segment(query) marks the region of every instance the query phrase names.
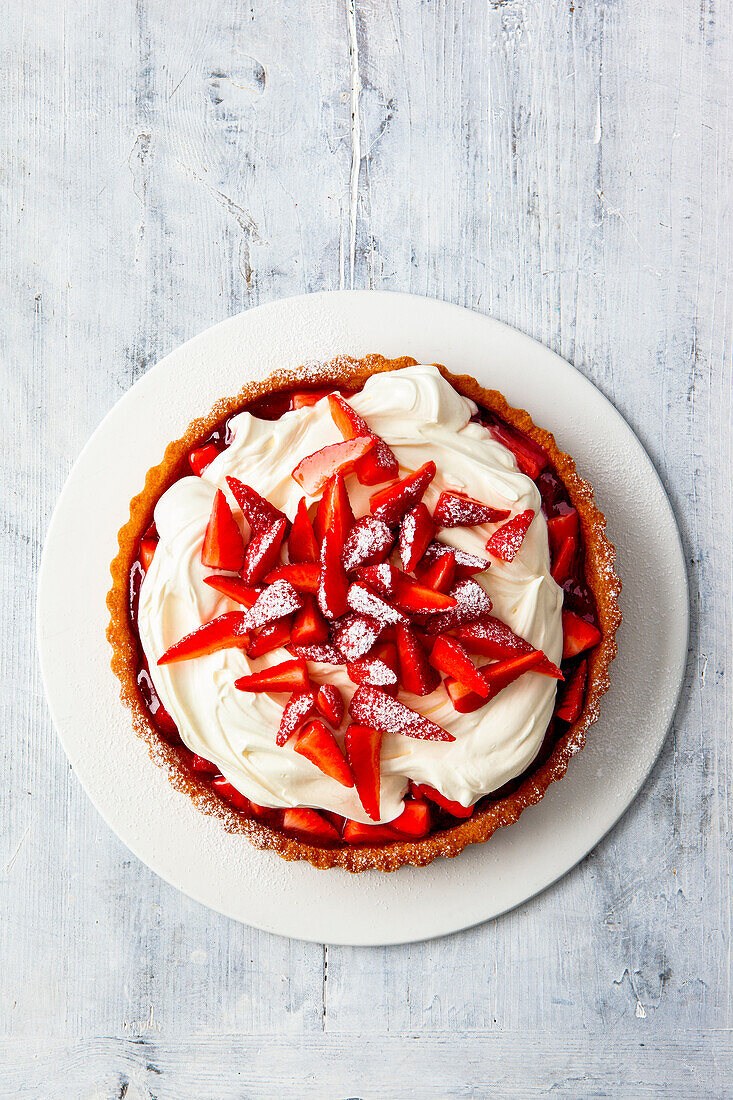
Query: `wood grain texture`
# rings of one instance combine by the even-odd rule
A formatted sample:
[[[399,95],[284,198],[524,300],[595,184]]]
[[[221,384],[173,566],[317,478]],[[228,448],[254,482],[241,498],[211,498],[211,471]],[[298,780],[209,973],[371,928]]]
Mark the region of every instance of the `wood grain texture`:
[[[586,1096],[732,1096],[731,813],[732,388],[731,19],[724,4],[666,0],[341,0],[169,3],[164,0],[41,0],[8,11],[0,44],[6,88],[2,127],[2,411],[1,492],[2,762],[0,948],[1,1098],[380,1097]],[[50,512],[73,460],[105,412],[150,364],[192,334],[240,309],[290,293],[352,286],[426,293],[495,314],[569,358],[607,394],[641,437],[662,476],[678,516],[690,574],[692,622],[688,673],[673,730],[643,793],[615,830],[564,880],[513,914],[444,941],[383,949],[328,948],[287,941],[233,924],[179,895],[135,860],[105,828],[71,774],[47,717],[34,651],[34,579]]]

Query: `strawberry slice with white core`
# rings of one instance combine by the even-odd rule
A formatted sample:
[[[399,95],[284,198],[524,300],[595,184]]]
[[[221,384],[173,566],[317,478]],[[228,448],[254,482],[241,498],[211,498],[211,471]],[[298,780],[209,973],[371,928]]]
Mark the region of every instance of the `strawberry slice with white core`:
[[[488,698],[490,689],[488,684],[481,672],[477,669],[464,647],[455,639],[443,636],[439,636],[434,642],[430,657],[430,663],[440,672],[455,679],[483,698]]]
[[[431,634],[443,633],[448,630],[463,624],[483,620],[492,611],[492,602],[485,590],[475,580],[467,579],[455,583],[449,594],[456,602],[454,607],[440,614],[432,615],[425,625],[426,633]]]
[[[455,737],[429,719],[408,707],[379,689],[361,684],[356,690],[349,706],[349,713],[356,723],[381,730],[385,733],[398,733],[418,739],[437,741],[454,741]]]
[[[385,625],[392,625],[407,622],[407,617],[403,613],[389,605],[386,601],[361,582],[354,582],[349,587],[347,594],[347,603],[352,610],[360,614],[372,617]]]
[[[367,424],[341,396],[333,394],[329,396],[329,404],[333,421],[345,439],[351,439],[369,434],[376,440],[373,449],[357,463],[356,469],[357,477],[362,484],[369,485],[380,484],[398,477],[399,467],[395,455],[384,441],[369,429]]]
[[[282,823],[284,829],[306,843],[316,847],[331,846],[340,843],[341,838],[337,829],[317,811],[309,808],[298,807],[284,809],[282,817]]]
[[[495,617],[488,615],[479,622],[457,627],[456,635],[469,652],[496,660],[500,660],[514,656],[537,652],[530,643],[513,632],[510,627]],[[563,678],[560,669],[543,654],[536,671],[559,679]]]
[[[418,503],[436,474],[436,464],[430,460],[413,473],[370,497],[370,507],[373,515],[390,526],[395,526],[401,521],[402,517]]]
[[[266,575],[264,579],[265,584],[272,584],[279,580],[286,580],[299,592],[315,594],[318,590],[320,578],[320,566],[318,562],[308,562],[306,563],[296,563],[277,566]]]
[[[213,444],[207,444],[199,448],[192,450],[189,454],[189,463],[194,474],[200,477],[204,471],[219,454],[218,448]]]
[[[354,778],[351,770],[331,731],[319,719],[314,719],[301,729],[293,746],[295,751],[309,760],[326,775],[345,787],[354,788]]]
[[[278,520],[255,535],[247,547],[245,553],[242,571],[242,579],[246,585],[254,585],[263,579],[273,568],[278,558],[281,546],[287,527],[287,519]]]
[[[463,494],[458,492],[446,490],[441,493],[433,515],[436,524],[444,528],[452,528],[464,526],[476,526],[486,523],[498,522],[509,517],[511,511],[493,508]]]
[[[344,479],[341,475],[337,473],[327,484],[317,508],[314,524],[315,535],[319,545],[323,543],[326,532],[330,532],[338,546],[340,553],[343,548],[348,533],[355,521]]]
[[[398,569],[387,562],[359,568],[354,571],[354,577],[373,591],[385,597],[391,596],[394,590],[397,579],[400,574]]]
[[[158,539],[154,538],[145,538],[140,541],[139,559],[146,573],[151,564],[158,545]]]
[[[435,533],[435,525],[429,511],[424,503],[420,502],[403,517],[400,529],[399,542],[399,555],[404,570],[409,573],[413,571],[422,558]]]
[[[601,641],[602,633],[592,624],[570,611],[563,611],[562,618],[564,642],[563,647],[563,659],[575,656],[583,651],[596,645]]]
[[[277,746],[283,746],[297,729],[308,719],[315,709],[316,703],[316,694],[312,689],[295,692],[284,707],[276,740]]]
[[[292,645],[291,650],[296,657],[316,663],[327,664],[335,666],[342,666],[347,664],[346,658],[342,652],[333,645],[326,643],[321,644],[304,646]]]
[[[261,587],[245,585],[241,578],[216,575],[203,578],[205,584],[226,596],[233,601],[247,607],[251,607],[263,590]]]
[[[250,527],[253,535],[257,535],[281,519],[286,519],[285,515],[251,487],[233,477],[227,476],[227,483],[234,497]]]
[[[446,594],[420,584],[404,574],[398,573],[395,579],[392,601],[401,610],[410,615],[429,615],[448,611],[455,608],[458,602],[452,593]]]
[[[292,476],[309,496],[316,496],[321,492],[330,478],[337,473],[345,474],[352,471],[357,461],[373,448],[376,441],[375,437],[367,435],[324,447],[303,459],[292,472]]]
[[[431,566],[442,557],[449,553],[453,554],[455,561],[455,574],[457,579],[463,579],[484,571],[489,568],[491,564],[488,560],[447,545],[435,539],[428,547],[420,564],[421,568]]]
[[[422,795],[455,817],[464,818],[468,818],[474,813],[474,806],[464,807],[461,803],[447,798],[434,788],[426,784],[415,784],[411,784],[413,789],[417,794]]]
[[[347,572],[359,567],[368,567],[383,562],[389,554],[395,542],[395,537],[392,531],[385,523],[371,516],[366,516],[356,521],[346,537],[342,555],[343,566]]]
[[[380,757],[383,732],[372,727],[356,724],[347,728],[345,740],[347,758],[355,781],[356,789],[365,812],[374,820],[378,820],[380,816]]]
[[[316,540],[312,523],[308,513],[306,497],[300,499],[288,538],[288,555],[291,563],[300,563],[317,562],[319,557],[319,548]]]
[[[399,658],[399,681],[406,691],[419,696],[425,696],[436,690],[440,683],[440,675],[429,662],[427,653],[415,632],[408,626],[398,626],[396,630],[397,650]]]
[[[329,625],[319,611],[315,598],[311,595],[303,595],[303,605],[295,616],[291,631],[291,639],[294,645],[305,646],[323,643],[329,641]]]
[[[329,683],[321,686],[318,690],[316,697],[316,707],[319,713],[335,728],[339,728],[343,720],[345,709],[343,698],[339,690],[335,685]]]
[[[397,675],[383,660],[368,656],[347,665],[347,674],[354,684],[366,684],[378,687],[391,694],[395,694],[397,687]]]
[[[260,594],[255,602],[245,615],[245,625],[247,630],[253,630],[285,617],[303,606],[303,602],[300,596],[287,580],[279,580],[269,586]]]
[[[569,677],[561,702],[556,711],[556,716],[569,723],[575,722],[581,713],[583,706],[587,676],[587,660],[583,660]]]
[[[262,627],[251,641],[247,651],[249,659],[255,659],[273,651],[287,646],[290,640],[291,618],[287,616]]]
[[[252,692],[294,692],[305,691],[309,689],[307,666],[303,659],[288,660],[253,673],[241,677],[235,681],[235,687],[243,691]]]
[[[249,633],[245,621],[248,612],[229,612],[219,616],[185,636],[167,650],[156,662],[160,666],[208,655],[226,648],[238,648],[247,650],[249,642]]]
[[[328,530],[324,535],[321,551],[319,584],[317,593],[319,609],[327,619],[336,619],[345,613],[348,607],[347,596],[349,585],[341,559],[341,547],[336,531]]]
[[[455,710],[459,713],[471,713],[486,705],[488,701],[485,697],[479,695],[464,684],[452,677],[448,676],[442,681]]]
[[[215,495],[210,516],[205,533],[201,554],[201,563],[207,567],[237,572],[242,568],[244,557],[244,542],[240,531],[223,492],[217,488]]]
[[[333,641],[338,650],[342,652],[348,661],[352,662],[361,658],[371,649],[384,629],[384,624],[369,616],[357,613],[346,616],[334,634]]]
[[[490,433],[494,438],[513,453],[520,471],[535,480],[549,463],[548,456],[541,446],[535,443],[522,433],[504,425],[495,424],[490,427]]]
[[[527,509],[514,517],[495,531],[487,541],[486,548],[493,556],[507,562],[512,562],[520,549],[531,524],[535,514],[532,509]]]
[[[450,590],[456,577],[456,557],[452,551],[438,557],[433,564],[419,568],[416,572],[416,577],[420,584],[439,592],[446,593]]]

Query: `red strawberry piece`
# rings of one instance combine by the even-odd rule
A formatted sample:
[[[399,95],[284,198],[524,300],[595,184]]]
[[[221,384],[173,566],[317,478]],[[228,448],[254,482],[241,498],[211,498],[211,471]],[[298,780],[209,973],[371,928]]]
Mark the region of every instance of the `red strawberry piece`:
[[[317,562],[319,557],[319,549],[316,541],[312,523],[309,516],[305,496],[299,502],[295,518],[292,524],[288,539],[288,548],[289,560],[294,563],[309,562]]]
[[[449,594],[456,602],[453,608],[440,614],[432,615],[425,625],[425,629],[428,634],[437,634],[467,623],[482,620],[492,611],[492,603],[486,591],[475,580],[467,579],[455,583]]]
[[[204,471],[219,454],[218,448],[213,444],[207,444],[199,448],[192,450],[189,454],[189,463],[194,474],[200,477]]]
[[[573,571],[576,555],[577,544],[575,538],[569,537],[564,542],[557,553],[554,560],[551,571],[551,575],[557,584],[562,586],[565,581],[570,577]]]
[[[368,653],[366,657],[377,659],[383,662],[397,676],[399,668],[399,661],[396,642],[383,640],[387,634],[383,634],[378,642]]]
[[[397,693],[397,675],[385,662],[376,657],[367,656],[355,662],[347,664],[347,674],[354,684],[366,684],[378,687],[391,694]]]
[[[576,721],[582,711],[584,700],[587,677],[587,661],[583,660],[574,671],[567,682],[560,705],[556,709],[555,716],[567,722],[572,723]]]
[[[309,682],[307,668],[305,661],[301,659],[285,661],[253,673],[241,677],[235,681],[235,687],[243,691],[252,692],[294,692],[305,691],[309,690]]]
[[[287,647],[290,639],[291,621],[289,616],[262,627],[251,641],[247,652],[250,659],[254,659],[262,656],[276,649]]]
[[[328,683],[320,687],[316,696],[316,708],[334,728],[339,728],[343,720],[345,708],[343,698],[335,685]]]
[[[430,657],[430,663],[440,672],[457,680],[483,698],[489,698],[489,687],[481,672],[477,669],[464,647],[455,639],[439,635],[434,642]]]
[[[392,607],[381,597],[376,594],[367,586],[357,581],[350,585],[347,594],[347,603],[352,610],[360,614],[372,617],[385,626],[407,621],[407,617],[401,612]]]
[[[388,597],[393,593],[399,572],[396,568],[387,562],[359,568],[354,573],[354,577],[373,591],[383,596]]]
[[[155,696],[151,702],[151,716],[156,729],[161,736],[170,744],[180,744],[181,741],[178,729],[172,717]]]
[[[487,699],[479,695],[464,684],[452,677],[445,677],[443,683],[455,710],[460,713],[470,713],[487,704]]]
[[[303,600],[287,580],[278,580],[264,589],[255,602],[245,615],[245,628],[252,630],[283,618],[300,609],[303,605]]]
[[[398,574],[395,580],[394,591],[392,598],[394,603],[403,611],[410,615],[426,615],[441,612],[446,612],[457,607],[457,601],[452,594],[445,594],[420,584],[404,574]]]
[[[241,533],[223,492],[217,488],[205,534],[201,554],[201,563],[208,567],[238,572],[242,567],[244,559],[244,545]]]
[[[349,584],[341,560],[341,547],[336,533],[330,530],[325,533],[321,549],[320,575],[318,590],[318,604],[323,615],[329,619],[338,618],[346,612],[348,606],[347,595]]]
[[[454,741],[454,737],[435,723],[376,688],[366,685],[359,685],[349,705],[349,713],[355,722],[379,729],[386,733],[399,733],[419,739],[437,741]]]
[[[598,628],[570,611],[563,611],[562,615],[563,633],[564,637],[563,654],[564,659],[575,656],[581,652],[596,645],[601,641],[602,635]]]
[[[354,522],[354,517],[344,480],[341,475],[336,475],[327,485],[318,506],[314,524],[315,534],[319,544],[323,543],[326,532],[330,532],[338,546],[340,553],[343,548],[348,533]]]
[[[497,660],[501,660],[508,657],[536,652],[530,643],[513,632],[511,628],[493,616],[488,615],[479,622],[458,627],[456,634],[466,649],[470,652]],[[543,653],[535,670],[562,680],[562,673]]]
[[[364,656],[372,647],[382,632],[384,624],[369,616],[356,613],[344,617],[334,634],[333,641],[338,650],[342,652],[349,662],[353,662]]]
[[[399,468],[395,455],[384,441],[369,430],[368,425],[342,397],[333,393],[329,398],[331,414],[335,424],[345,439],[351,439],[359,436],[372,435],[376,441],[372,450],[359,460],[356,467],[357,477],[362,484],[369,485],[380,484],[398,476]]]
[[[486,543],[486,549],[495,557],[508,562],[513,561],[522,544],[534,517],[533,509],[527,509],[514,517],[495,531]]]
[[[276,745],[284,746],[290,737],[312,714],[316,705],[316,693],[311,689],[303,691],[298,691],[292,694],[283,710],[278,732],[276,738]]]
[[[490,428],[491,435],[514,454],[519,469],[534,481],[542,471],[550,462],[544,449],[517,430],[502,424],[494,424]]]
[[[547,523],[550,546],[552,553],[555,554],[568,538],[579,539],[579,518],[577,510],[573,507],[567,506],[568,510],[559,515],[548,518]]]
[[[215,575],[204,578],[204,583],[219,592],[225,595],[230,599],[248,608],[252,606],[263,590],[260,586],[246,586],[241,578]]]
[[[451,491],[442,491],[433,515],[436,525],[446,528],[453,528],[463,526],[475,526],[486,523],[498,522],[508,518],[510,514],[510,510],[502,510],[490,507],[462,493]]]
[[[212,781],[211,786],[217,794],[221,798],[234,808],[241,812],[249,813],[251,808],[250,801],[222,776],[216,776]]]
[[[332,391],[328,389],[315,389],[306,391],[294,392],[291,397],[292,407],[295,410],[305,407],[312,407],[325,397],[327,397]]]
[[[447,593],[453,585],[456,574],[456,558],[454,553],[449,551],[448,553],[441,555],[431,564],[417,570],[416,575],[420,584],[439,592]]]
[[[277,521],[254,536],[246,549],[242,571],[242,578],[246,585],[254,585],[265,577],[271,570],[277,562],[288,521],[284,518]]]
[[[309,760],[326,775],[347,788],[354,787],[354,779],[350,768],[331,731],[320,720],[314,719],[301,729],[293,746],[295,751]]]
[[[223,649],[235,647],[246,650],[249,643],[249,636],[245,621],[248,612],[229,612],[219,616],[190,633],[169,648],[157,661],[158,666],[207,655]]]
[[[304,595],[303,600],[303,607],[296,613],[290,634],[293,644],[300,646],[307,646],[327,642],[329,638],[329,631],[328,624],[319,611],[315,598],[311,595]]]
[[[337,666],[346,665],[347,661],[344,655],[333,645],[325,643],[323,644],[304,646],[292,646],[292,652],[297,657],[309,661]]]
[[[199,755],[193,753],[191,761],[191,767],[194,772],[202,774],[214,775],[218,774],[219,770],[218,766]]]
[[[436,468],[434,461],[429,461],[416,471],[375,494],[370,499],[370,507],[373,515],[390,526],[395,526],[401,521],[402,517],[420,501],[425,491],[435,476]]]
[[[352,725],[347,729],[345,739],[346,753],[359,797],[363,807],[368,816],[376,821],[380,815],[380,757],[382,738],[382,732],[374,728],[361,725]]]
[[[456,817],[463,818],[469,818],[473,813],[475,806],[465,807],[460,803],[456,801],[448,799],[434,788],[426,784],[412,784],[415,790],[447,812]]]
[[[528,654],[512,657],[499,662],[482,666],[480,670],[489,685],[489,699],[494,698],[498,693],[525,673],[529,671],[536,671],[542,655],[537,651]]]
[[[421,562],[421,567],[426,567],[432,565],[442,557],[450,553],[454,554],[456,579],[462,579],[472,576],[489,568],[491,564],[488,560],[452,547],[435,540],[429,545]]]
[[[140,543],[139,552],[139,558],[143,568],[147,572],[153,559],[158,543],[158,538],[143,538]]]
[[[356,522],[347,535],[344,544],[342,559],[345,570],[349,572],[358,567],[368,567],[383,562],[389,554],[395,542],[395,537],[391,529],[381,521],[371,516],[365,516]]]
[[[350,820],[346,820],[343,831],[343,840],[347,843],[354,846],[368,845],[372,846],[395,842],[399,836],[388,826],[362,823]]]
[[[435,532],[435,524],[425,504],[421,501],[403,517],[400,529],[399,542],[399,553],[404,572],[412,572],[422,558]]]
[[[396,632],[399,661],[399,680],[406,691],[419,696],[427,695],[436,690],[440,683],[440,676],[428,660],[428,656],[416,633],[408,626],[397,626]]]
[[[339,843],[341,838],[337,829],[316,810],[300,807],[284,809],[282,816],[282,824],[284,829],[306,843],[316,847],[331,846]]]
[[[315,594],[318,590],[320,578],[320,566],[318,562],[308,562],[280,565],[268,573],[264,579],[265,584],[270,584],[283,579],[289,582],[299,592]]]
[[[429,833],[431,826],[431,815],[430,808],[427,802],[411,800],[405,802],[403,811],[397,818],[389,822],[389,828],[412,837],[423,837]]]
[[[309,496],[314,496],[321,492],[330,478],[337,472],[344,475],[352,471],[357,461],[373,447],[376,441],[374,436],[360,436],[353,439],[323,447],[316,452],[304,458],[292,472],[292,476]]]
[[[251,487],[232,477],[225,478],[234,497],[250,527],[253,535],[257,535],[281,519],[286,519],[285,515]]]

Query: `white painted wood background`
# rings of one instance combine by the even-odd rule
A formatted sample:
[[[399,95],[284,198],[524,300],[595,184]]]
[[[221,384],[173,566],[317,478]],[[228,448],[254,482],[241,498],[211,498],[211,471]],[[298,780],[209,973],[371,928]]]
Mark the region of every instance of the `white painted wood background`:
[[[2,351],[2,796],[0,946],[0,1095],[5,1099],[389,1098],[733,1096],[731,933],[731,344],[732,164],[730,8],[713,0],[181,0],[37,0],[5,5],[2,34]],[[233,924],[179,895],[131,856],[103,825],[71,774],[46,712],[34,649],[34,578],[51,509],[75,457],[102,416],[152,362],[193,334],[243,308],[292,293],[350,286],[412,290],[491,312],[558,350],[596,382],[634,427],[658,466],[678,516],[690,569],[693,620],[689,669],[674,728],[642,795],[612,834],[563,881],[515,913],[458,936],[399,949],[345,949],[291,942]]]

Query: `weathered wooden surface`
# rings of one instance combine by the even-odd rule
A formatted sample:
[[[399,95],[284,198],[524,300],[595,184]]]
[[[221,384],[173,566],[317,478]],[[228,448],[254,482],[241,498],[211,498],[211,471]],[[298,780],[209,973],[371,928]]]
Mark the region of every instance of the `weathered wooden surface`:
[[[731,514],[731,19],[726,4],[671,0],[346,0],[211,2],[40,0],[7,7],[0,42],[6,84],[2,117],[2,426],[2,844],[0,1096],[12,1098],[399,1097],[568,1096],[731,1096]],[[34,653],[33,598],[42,538],[56,497],[77,453],[106,410],[162,354],[216,320],[279,295],[350,286],[413,290],[492,312],[573,360],[617,404],[655,459],[677,512],[690,570],[693,618],[690,665],[674,729],[640,798],[612,834],[568,877],[525,907],[491,924],[442,941],[382,950],[330,948],[285,941],[229,922],[180,896],[129,855],[101,822],[70,772],[47,717]]]

